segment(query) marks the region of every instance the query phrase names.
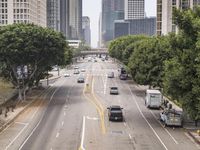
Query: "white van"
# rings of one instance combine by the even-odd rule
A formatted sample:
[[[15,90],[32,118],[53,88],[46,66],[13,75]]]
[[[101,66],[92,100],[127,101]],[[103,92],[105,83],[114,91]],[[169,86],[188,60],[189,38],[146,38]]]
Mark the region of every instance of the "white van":
[[[160,108],[162,103],[162,95],[160,91],[158,90],[151,90],[150,89],[146,90],[146,92],[145,105],[149,108]]]

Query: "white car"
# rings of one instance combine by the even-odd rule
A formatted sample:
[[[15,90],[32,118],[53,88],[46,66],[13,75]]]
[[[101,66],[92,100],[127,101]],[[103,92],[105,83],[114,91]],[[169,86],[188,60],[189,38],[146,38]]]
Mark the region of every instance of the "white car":
[[[85,72],[87,70],[83,68],[82,70],[81,68],[81,72]]]
[[[114,78],[114,72],[109,72],[108,74],[108,78]]]
[[[64,77],[70,77],[70,74],[66,73],[65,75],[64,73]]]
[[[74,74],[79,74],[80,73],[79,70],[74,70]]]
[[[110,94],[113,94],[118,95],[119,94],[118,89],[118,87],[110,87]]]
[[[74,66],[74,69],[79,69],[79,67],[78,66]]]
[[[77,80],[77,83],[84,83],[85,80],[83,76],[79,76]]]

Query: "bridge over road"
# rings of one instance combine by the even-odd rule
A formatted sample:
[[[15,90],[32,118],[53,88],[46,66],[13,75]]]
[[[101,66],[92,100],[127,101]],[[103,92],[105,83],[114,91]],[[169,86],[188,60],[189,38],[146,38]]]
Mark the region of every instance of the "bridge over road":
[[[89,55],[102,54],[106,54],[107,56],[108,52],[108,49],[106,48],[98,48],[94,49],[93,47],[93,49],[85,51],[81,51],[80,55]]]

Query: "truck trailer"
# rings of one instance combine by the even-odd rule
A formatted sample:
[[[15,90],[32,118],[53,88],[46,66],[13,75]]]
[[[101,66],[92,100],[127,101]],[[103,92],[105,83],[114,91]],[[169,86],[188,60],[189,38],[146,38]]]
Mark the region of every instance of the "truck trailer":
[[[149,108],[160,108],[162,103],[162,95],[160,91],[158,90],[151,90],[150,89],[146,90],[146,92],[145,105]]]

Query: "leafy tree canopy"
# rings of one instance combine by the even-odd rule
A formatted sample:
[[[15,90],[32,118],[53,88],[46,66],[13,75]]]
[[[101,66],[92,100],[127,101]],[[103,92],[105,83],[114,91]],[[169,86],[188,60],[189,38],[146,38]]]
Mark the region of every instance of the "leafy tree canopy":
[[[17,72],[17,66],[28,66],[29,73],[25,79],[25,84],[33,84],[34,80],[39,80],[41,75],[45,72],[51,68],[49,67],[57,64],[61,65],[65,63],[64,54],[69,52],[69,48],[64,37],[61,33],[59,33],[47,28],[45,28],[31,24],[15,24],[6,26],[0,28],[0,62],[4,64],[4,67],[1,75],[11,81],[15,86],[19,86],[19,82]],[[21,71],[23,72],[23,68]]]

